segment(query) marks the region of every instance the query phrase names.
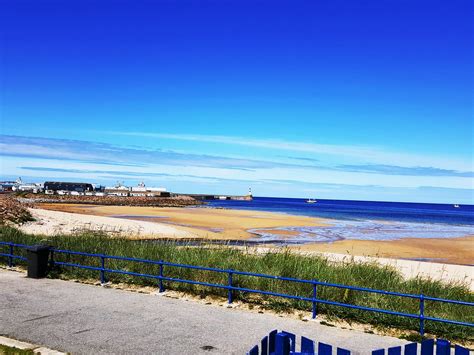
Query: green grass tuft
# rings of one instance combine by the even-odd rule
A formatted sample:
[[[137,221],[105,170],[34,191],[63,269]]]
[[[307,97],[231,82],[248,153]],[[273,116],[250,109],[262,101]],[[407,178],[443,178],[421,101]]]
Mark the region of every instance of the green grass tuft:
[[[0,355],[33,355],[36,353],[32,350],[28,350],[30,349],[25,350],[13,347],[11,347],[3,345],[0,344]]]

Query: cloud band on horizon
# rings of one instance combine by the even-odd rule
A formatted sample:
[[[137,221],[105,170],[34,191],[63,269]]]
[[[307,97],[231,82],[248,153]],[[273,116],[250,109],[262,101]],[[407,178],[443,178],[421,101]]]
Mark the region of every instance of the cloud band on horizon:
[[[306,191],[303,187],[314,186],[320,189],[330,184],[332,193],[339,191],[335,186],[357,190],[352,186],[358,186],[368,191],[372,187],[410,191],[425,186],[438,189],[456,189],[464,191],[465,199],[472,201],[472,171],[460,171],[435,167],[423,167],[417,166],[407,167],[385,164],[336,164],[330,165],[313,158],[283,156],[279,158],[240,158],[193,153],[185,153],[159,149],[133,148],[105,143],[47,138],[2,135],[0,143],[0,155],[2,162],[2,175],[14,175],[25,174],[36,177],[39,172],[42,176],[72,176],[109,181],[118,178],[138,180],[144,179],[156,181],[164,180],[169,181],[178,186],[180,181],[192,181],[202,184],[216,183],[215,189],[235,188],[246,189],[248,185],[268,185],[265,189],[271,191],[270,187],[282,194],[281,186],[289,183],[288,194],[301,195]],[[236,193],[240,191],[221,191]]]

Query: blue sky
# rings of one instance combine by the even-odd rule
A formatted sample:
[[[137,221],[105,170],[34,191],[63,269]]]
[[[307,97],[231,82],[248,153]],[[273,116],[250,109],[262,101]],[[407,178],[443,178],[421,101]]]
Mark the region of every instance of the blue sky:
[[[63,179],[111,184],[118,180],[132,185],[140,181],[182,192],[223,193],[245,193],[250,185],[255,195],[272,196],[461,203],[473,203],[473,34],[472,1],[271,1],[14,1],[0,0],[0,112],[1,124],[0,159],[2,179],[22,176],[24,180]]]

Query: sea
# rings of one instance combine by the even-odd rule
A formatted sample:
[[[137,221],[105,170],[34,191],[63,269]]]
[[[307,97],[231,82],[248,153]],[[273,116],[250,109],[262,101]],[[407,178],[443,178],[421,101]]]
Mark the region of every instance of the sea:
[[[318,199],[316,203],[307,203],[306,199],[290,198],[254,197],[253,201],[219,200],[208,201],[207,207],[260,211],[276,212],[292,215],[299,215],[324,219],[325,227],[298,227],[290,226],[263,230],[255,229],[251,230],[259,241],[275,241],[281,238],[281,230],[292,231],[293,237],[284,240],[289,243],[328,242],[345,239],[380,240],[391,240],[403,238],[450,238],[474,235],[474,205],[461,205],[457,208],[451,204],[359,201]]]

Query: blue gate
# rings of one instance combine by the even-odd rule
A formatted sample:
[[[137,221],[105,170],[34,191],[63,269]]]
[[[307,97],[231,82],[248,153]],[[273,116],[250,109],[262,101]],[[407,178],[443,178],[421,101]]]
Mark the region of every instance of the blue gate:
[[[261,340],[260,344],[255,345],[246,355],[343,355],[350,355],[351,351],[337,347],[334,350],[334,346],[324,343],[314,341],[302,336],[298,347],[296,335],[285,331],[278,332],[277,330],[273,330]],[[372,355],[418,355],[451,355],[451,345],[449,341],[442,339],[428,339],[418,343],[410,343],[403,346],[391,347],[387,349],[379,349],[375,350],[367,349],[367,353],[372,353]],[[469,349],[456,345],[454,348],[454,355],[469,355]],[[299,346],[299,351],[296,350]]]

